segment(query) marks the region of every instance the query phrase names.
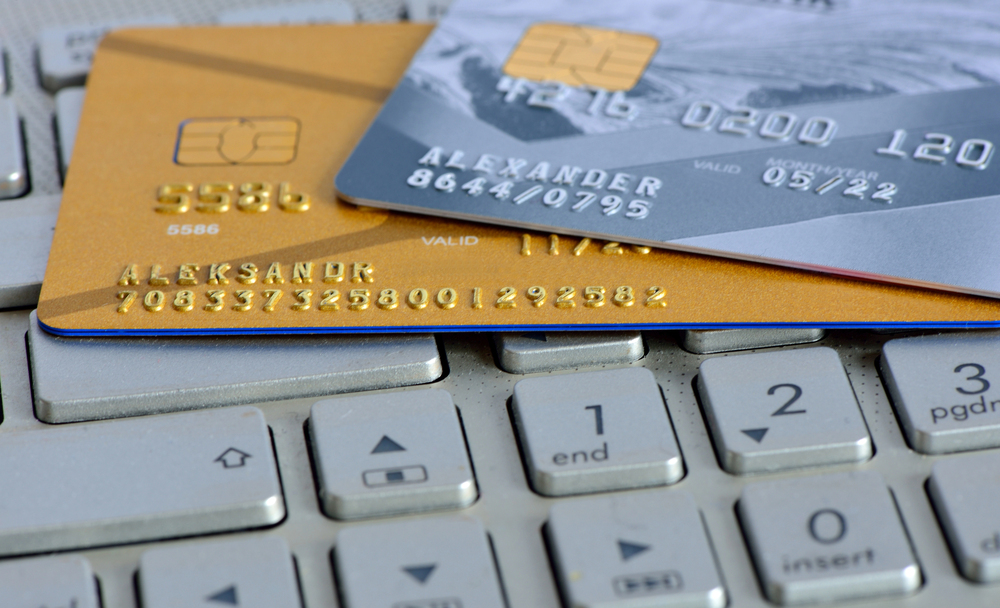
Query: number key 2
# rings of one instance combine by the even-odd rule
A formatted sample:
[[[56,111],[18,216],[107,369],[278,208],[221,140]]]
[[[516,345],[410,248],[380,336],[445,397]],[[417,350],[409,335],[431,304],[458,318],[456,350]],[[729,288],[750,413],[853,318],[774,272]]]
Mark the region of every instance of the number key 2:
[[[702,362],[699,370],[698,387],[713,436],[720,461],[727,472],[738,474],[775,471],[784,469],[868,460],[872,454],[872,441],[837,352],[825,347],[811,348],[710,358]]]

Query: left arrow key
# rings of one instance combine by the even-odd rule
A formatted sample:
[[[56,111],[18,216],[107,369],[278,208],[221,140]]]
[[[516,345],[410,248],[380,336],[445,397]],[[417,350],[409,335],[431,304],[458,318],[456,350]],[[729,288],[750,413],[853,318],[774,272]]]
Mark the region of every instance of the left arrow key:
[[[204,599],[210,602],[217,602],[235,606],[239,605],[236,585],[231,585],[220,591],[213,593]]]
[[[141,556],[139,568],[139,588],[142,608],[302,608],[289,547],[282,538],[274,536],[257,536],[237,539],[180,543],[148,550]]]

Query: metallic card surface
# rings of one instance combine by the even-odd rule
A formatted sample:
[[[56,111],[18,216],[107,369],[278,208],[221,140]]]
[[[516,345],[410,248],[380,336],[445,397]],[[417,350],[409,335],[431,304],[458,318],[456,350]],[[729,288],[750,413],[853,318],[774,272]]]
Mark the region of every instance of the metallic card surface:
[[[614,3],[561,0],[456,0],[336,180],[339,192],[349,200],[381,207],[713,254],[999,298],[1000,213],[1000,116],[1000,13],[994,0],[822,0],[624,0]]]
[[[517,328],[528,329],[710,326],[714,324],[995,324],[1000,317],[1000,302],[830,277],[811,273],[537,232],[530,233],[355,207],[335,200],[332,179],[431,29],[414,24],[261,28],[133,30],[110,34],[97,54],[39,307],[39,319],[49,330],[66,335],[345,332]]]

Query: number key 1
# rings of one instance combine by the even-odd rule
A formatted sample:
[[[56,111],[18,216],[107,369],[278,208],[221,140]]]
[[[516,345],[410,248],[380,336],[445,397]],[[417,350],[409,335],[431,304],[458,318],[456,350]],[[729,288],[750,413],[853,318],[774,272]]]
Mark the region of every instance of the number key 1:
[[[524,379],[515,385],[512,406],[534,489],[544,495],[555,496],[671,484],[683,476],[683,466],[672,428],[658,386],[652,373],[645,368],[626,368]]]

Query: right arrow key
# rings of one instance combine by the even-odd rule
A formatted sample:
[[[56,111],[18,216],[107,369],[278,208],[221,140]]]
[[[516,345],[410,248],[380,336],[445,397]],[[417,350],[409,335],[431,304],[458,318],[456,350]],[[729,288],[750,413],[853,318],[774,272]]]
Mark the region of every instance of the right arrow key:
[[[567,605],[577,607],[681,607],[720,608],[726,605],[727,599],[698,510],[692,497],[683,491],[661,491],[649,493],[610,495],[582,500],[561,502],[552,507],[546,531],[554,557],[557,575]]]
[[[757,473],[820,465],[864,461],[872,456],[872,442],[849,381],[836,351],[822,347],[709,358],[701,362],[697,384],[720,462],[726,471],[737,474]]]

